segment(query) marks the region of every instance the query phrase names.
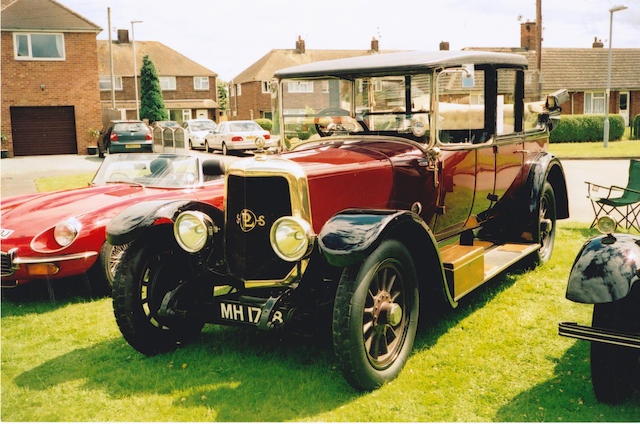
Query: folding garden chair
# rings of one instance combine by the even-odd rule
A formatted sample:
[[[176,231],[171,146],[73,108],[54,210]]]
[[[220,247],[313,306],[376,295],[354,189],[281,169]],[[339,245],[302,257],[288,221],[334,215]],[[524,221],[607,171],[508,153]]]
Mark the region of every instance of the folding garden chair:
[[[620,217],[619,221],[614,215],[617,225],[624,226],[626,229],[633,228],[640,232],[640,160],[631,159],[629,167],[629,179],[626,187],[613,186],[607,187],[584,181],[587,185],[588,193],[586,197],[590,199],[595,215],[591,228],[595,225],[600,215],[610,215],[615,211]],[[598,197],[592,194],[601,190],[606,191],[606,196]],[[622,196],[614,197],[611,195],[622,192]]]

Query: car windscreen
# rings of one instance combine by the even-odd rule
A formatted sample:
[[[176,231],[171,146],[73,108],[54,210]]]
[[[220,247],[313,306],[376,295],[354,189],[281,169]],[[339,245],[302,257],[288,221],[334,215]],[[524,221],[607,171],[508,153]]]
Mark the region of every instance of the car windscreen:
[[[127,122],[125,123],[118,123],[114,124],[113,130],[117,132],[139,132],[143,131],[146,132],[147,128],[145,124],[141,122]]]
[[[190,123],[189,128],[193,131],[204,131],[213,130],[217,127],[216,126],[214,122],[194,122]]]
[[[133,154],[108,155],[102,164],[92,182],[93,185],[102,185],[110,183],[126,183],[151,187],[172,188],[179,188],[192,186],[198,183],[200,178],[197,158],[186,155],[156,154]]]
[[[431,74],[364,77],[349,79],[332,78],[322,79],[294,79],[281,81],[282,113],[284,120],[285,144],[292,147],[306,140],[312,140],[334,135],[387,135],[403,137],[416,141],[425,143],[429,141],[429,117],[431,97]]]
[[[257,123],[253,122],[232,122],[229,124],[229,128],[230,132],[243,132],[258,131],[262,131],[262,129]]]

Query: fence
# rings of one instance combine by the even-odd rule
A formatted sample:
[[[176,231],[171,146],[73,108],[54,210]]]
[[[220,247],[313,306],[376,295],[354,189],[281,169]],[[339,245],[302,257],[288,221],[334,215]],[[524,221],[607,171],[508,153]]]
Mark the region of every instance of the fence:
[[[157,127],[153,129],[153,151],[157,153],[171,153],[180,152],[188,149],[185,142],[186,134],[184,129],[179,127],[174,129],[170,128]]]

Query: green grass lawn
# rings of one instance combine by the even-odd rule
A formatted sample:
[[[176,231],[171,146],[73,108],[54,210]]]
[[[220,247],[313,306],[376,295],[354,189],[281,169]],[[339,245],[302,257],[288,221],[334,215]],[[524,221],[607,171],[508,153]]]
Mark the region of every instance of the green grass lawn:
[[[620,141],[610,141],[606,150],[601,142],[562,143],[549,143],[549,151],[559,157],[615,157],[619,156],[630,157],[640,157],[640,140],[624,140]]]
[[[44,192],[75,188],[86,187],[93,177],[94,173],[90,174],[77,174],[64,176],[44,177],[38,178],[34,180],[36,187],[39,192]]]
[[[589,367],[589,343],[557,336],[557,323],[566,320],[590,323],[591,306],[574,304],[563,298],[570,266],[584,240],[595,233],[584,225],[561,224],[552,261],[530,272],[502,274],[462,301],[459,307],[419,332],[412,355],[398,379],[371,393],[360,393],[350,388],[334,365],[329,339],[322,337],[313,339],[236,327],[206,326],[201,340],[172,352],[148,358],[133,350],[121,337],[114,321],[110,298],[95,300],[75,295],[72,284],[57,288],[58,302],[53,306],[46,298],[46,289],[35,287],[19,295],[4,296],[2,307],[1,420],[6,421],[474,421],[637,421],[640,417],[640,392],[624,405],[613,407],[597,403],[592,392]]]

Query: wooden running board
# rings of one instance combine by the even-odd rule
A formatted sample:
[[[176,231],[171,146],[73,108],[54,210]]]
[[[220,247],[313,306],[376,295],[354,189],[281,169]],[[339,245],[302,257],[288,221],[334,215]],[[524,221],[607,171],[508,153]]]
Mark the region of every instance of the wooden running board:
[[[454,244],[443,247],[440,252],[448,283],[455,301],[457,301],[470,292],[520,260],[539,249],[540,245],[536,243],[510,243],[499,245],[495,245],[490,242],[475,240],[473,246]]]

